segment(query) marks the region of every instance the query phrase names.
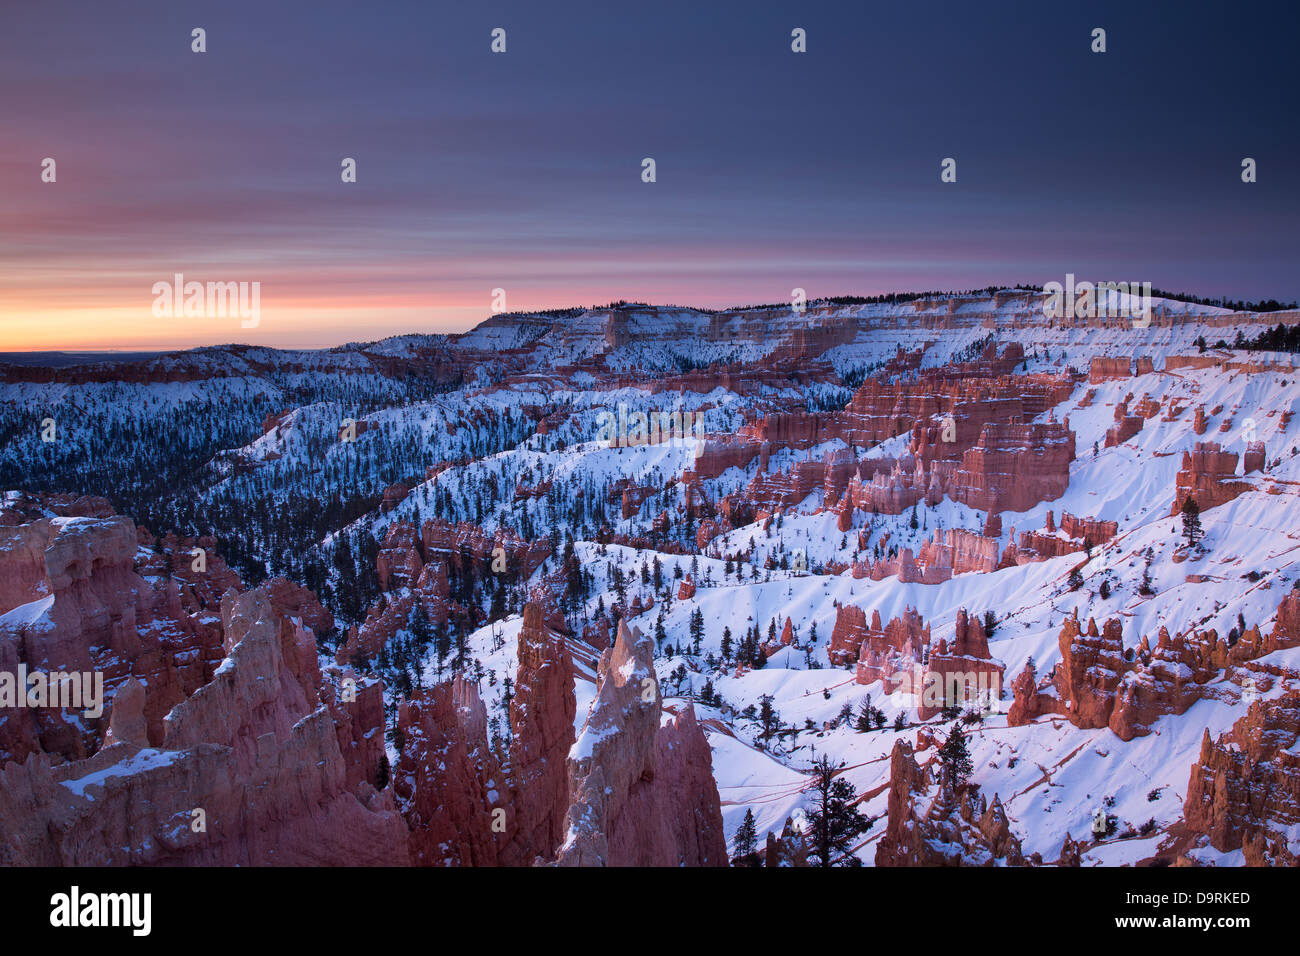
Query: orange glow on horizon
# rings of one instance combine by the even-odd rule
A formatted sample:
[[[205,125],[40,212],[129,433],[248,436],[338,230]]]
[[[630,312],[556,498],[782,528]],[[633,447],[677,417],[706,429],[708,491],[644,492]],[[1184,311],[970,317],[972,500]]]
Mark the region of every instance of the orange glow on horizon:
[[[258,326],[244,329],[239,315],[220,317],[156,317],[150,305],[66,307],[54,308],[34,302],[5,304],[0,322],[0,351],[174,351],[209,345],[238,343],[279,348],[316,349],[410,333],[442,334],[466,331],[488,316],[483,304],[472,306],[461,301],[437,303],[406,296],[352,303],[310,300],[283,301],[269,298],[263,288]]]

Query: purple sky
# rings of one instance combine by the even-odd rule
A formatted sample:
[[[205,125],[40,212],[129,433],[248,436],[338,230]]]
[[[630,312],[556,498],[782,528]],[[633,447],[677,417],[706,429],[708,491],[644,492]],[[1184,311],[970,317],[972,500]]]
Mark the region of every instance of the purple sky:
[[[86,4],[45,1],[5,10],[0,49],[0,349],[163,348],[232,341],[317,347],[410,331],[462,331],[487,316],[497,286],[512,310],[631,299],[711,306],[785,300],[796,285],[815,296],[1062,280],[1068,271],[1088,280],[1151,281],[1157,288],[1244,299],[1300,297],[1300,142],[1296,127],[1298,14],[1279,4],[1080,4],[899,4],[887,10],[828,3],[659,2],[649,5],[488,3],[450,11],[431,3],[250,2]],[[250,330],[229,317],[154,318],[151,287],[179,271],[191,280],[261,282],[261,324]],[[940,183],[940,160],[957,158],[958,183]],[[357,158],[358,183],[340,182],[341,158]],[[507,53],[490,53],[490,30],[507,29]],[[1244,156],[1258,160],[1258,183],[1240,182]],[[190,30],[207,29],[207,53],[191,53]],[[1095,26],[1107,28],[1107,53],[1089,51]],[[807,30],[807,54],[790,51],[792,28]],[[57,183],[40,182],[42,158],[57,160]],[[641,159],[656,159],[658,182],[641,183]]]

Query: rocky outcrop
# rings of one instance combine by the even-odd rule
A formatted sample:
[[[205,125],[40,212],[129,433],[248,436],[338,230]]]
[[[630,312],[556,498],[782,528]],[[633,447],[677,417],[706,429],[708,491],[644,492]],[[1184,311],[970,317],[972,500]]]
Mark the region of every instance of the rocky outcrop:
[[[856,661],[855,681],[866,686],[881,681],[886,694],[902,693],[911,696],[920,720],[927,720],[948,707],[960,707],[968,704],[980,707],[995,706],[1000,699],[1004,665],[991,657],[982,624],[962,609],[957,614],[953,642],[942,641],[931,647],[931,632],[916,610],[909,608],[882,627],[879,611],[874,611],[870,628],[866,626],[865,611],[852,605],[839,607],[828,653],[832,664],[839,666]]]
[[[1193,426],[1194,433],[1198,435],[1204,435],[1208,429],[1208,425],[1204,405],[1198,405],[1195,412]]]
[[[459,677],[418,693],[399,707],[398,725],[404,745],[394,774],[396,796],[410,830],[410,864],[438,866],[492,866],[498,863],[509,828],[510,794],[502,773],[500,761],[489,745],[486,710],[475,686]]]
[[[918,718],[924,721],[940,713],[947,707],[973,706],[978,709],[994,709],[1001,698],[1004,666],[1001,662],[991,657],[983,625],[977,617],[969,617],[964,607],[958,611],[952,645],[943,640],[930,652],[926,673],[917,705]]]
[[[1009,818],[997,795],[990,804],[974,785],[963,786],[955,793],[943,786],[933,787],[928,767],[918,766],[912,747],[905,741],[898,739],[891,754],[886,829],[877,845],[875,860],[876,866],[1019,866],[1025,863],[1020,842],[1011,830]]]
[[[1128,410],[1128,401],[1122,401],[1116,407],[1114,418],[1115,424],[1107,430],[1104,441],[1104,447],[1109,448],[1119,446],[1135,436],[1141,431],[1145,423],[1145,417],[1140,414],[1130,414]]]
[[[1041,500],[1059,497],[1068,482],[1068,462],[1073,459],[1073,433],[1057,422],[1028,426],[1021,424],[1067,399],[1074,386],[1069,376],[1009,375],[999,370],[1013,368],[1024,356],[1018,346],[1011,345],[1000,358],[992,351],[978,362],[945,366],[942,370],[921,370],[917,379],[889,383],[871,378],[856,393],[840,413],[780,413],[766,416],[744,426],[737,435],[708,441],[691,477],[717,477],[728,467],[746,467],[757,457],[759,470],[744,490],[725,496],[719,511],[735,527],[795,505],[820,487],[825,506],[838,508],[840,531],[851,527],[853,509],[896,514],[924,500],[933,505],[946,495],[982,510],[1024,510]],[[802,450],[833,440],[867,447],[911,431],[908,454],[898,459],[877,457],[857,460],[854,451],[842,449],[798,462],[790,472],[768,474],[769,456],[782,448]]]
[[[1293,590],[1281,601],[1271,633],[1265,638],[1254,628],[1229,648],[1223,641],[1213,644],[1214,658],[1206,667],[1241,666],[1232,670],[1232,681],[1242,686],[1247,711],[1227,732],[1214,739],[1207,730],[1203,735],[1200,755],[1191,768],[1184,808],[1186,827],[1221,852],[1242,851],[1248,866],[1297,865],[1294,835],[1300,816],[1300,675],[1291,666],[1255,661],[1274,652],[1300,647],[1300,592]]]
[[[1072,553],[1082,552],[1110,541],[1118,532],[1118,522],[1076,517],[1067,512],[1063,514],[1060,528],[1056,529],[1052,511],[1047,511],[1046,526],[1043,532],[1021,532],[1018,544],[1012,543],[1004,550],[999,565],[1001,569],[1050,559]]]
[[[1129,378],[1133,375],[1131,358],[1113,358],[1097,356],[1090,360],[1088,384],[1097,384],[1109,381]]]
[[[1106,521],[1084,517],[1078,517],[1065,511],[1062,516],[1060,530],[1071,539],[1081,540],[1087,547],[1094,547],[1109,541],[1115,537],[1118,532],[1118,523],[1114,521]]]
[[[392,863],[406,858],[407,831],[388,791],[376,791],[370,768],[353,767],[358,751],[340,749],[339,725],[356,717],[336,704],[330,687],[321,687],[312,632],[277,608],[266,589],[227,594],[222,603],[222,633],[228,656],[213,678],[165,715],[162,744],[144,748],[144,701],[136,682],[123,684],[122,713],[114,716],[110,742],[92,756],[58,765],[49,755],[33,755],[0,771],[0,816],[7,839],[0,856],[6,863],[25,865],[360,865]]]
[[[1177,515],[1188,498],[1194,499],[1201,512],[1228,502],[1252,488],[1248,482],[1234,480],[1239,454],[1222,450],[1217,442],[1198,442],[1192,450],[1184,452],[1180,470],[1177,475],[1175,500],[1170,515]]]
[[[604,652],[599,662],[597,695],[569,756],[570,801],[565,838],[556,861],[561,865],[729,866],[717,791],[712,775],[709,747],[689,705],[661,722],[662,703],[653,665],[653,641],[621,623],[615,645]]]
[[[1012,683],[1014,700],[1008,713],[1008,725],[1020,726],[1048,713],[1064,716],[1083,729],[1106,727],[1125,741],[1150,733],[1152,725],[1162,716],[1182,714],[1203,697],[1223,696],[1221,674],[1232,668],[1233,681],[1240,683],[1247,678],[1265,690],[1277,677],[1272,668],[1259,669],[1251,663],[1275,651],[1300,646],[1300,593],[1293,591],[1279,605],[1276,625],[1267,637],[1253,626],[1233,642],[1219,637],[1215,630],[1192,629],[1173,636],[1162,626],[1153,649],[1145,637],[1137,647],[1125,648],[1118,619],[1107,621],[1100,633],[1093,619],[1081,631],[1076,615],[1065,620],[1059,639],[1062,657],[1050,675],[1040,681],[1031,663]]]
[[[525,605],[518,645],[519,666],[510,711],[511,742],[510,746],[511,786],[514,793],[515,836],[501,856],[502,864],[529,863],[537,857],[552,858],[564,834],[568,790],[567,757],[575,739],[574,724],[576,713],[573,664],[563,637],[546,624],[542,606],[532,601]]]
[[[82,509],[75,500],[70,507],[93,511],[96,516],[38,516],[5,507],[10,546],[29,556],[40,550],[42,567],[34,589],[46,595],[19,606],[0,625],[0,671],[72,671],[102,675],[105,703],[103,714],[69,720],[58,708],[8,708],[0,711],[0,763],[42,752],[80,761],[102,748],[117,687],[132,677],[145,687],[144,713],[151,745],[161,744],[165,714],[211,679],[223,656],[219,589],[240,586],[239,578],[212,552],[197,571],[189,553],[194,541],[171,536],[159,541],[124,517],[103,515],[103,506]]]
[[[1126,672],[1118,688],[1116,704],[1107,726],[1124,741],[1146,735],[1158,717],[1167,714],[1182,714],[1206,693],[1207,685],[1228,665],[1233,651],[1212,629],[1206,632],[1193,631],[1173,637],[1162,626],[1154,652],[1140,654],[1134,666]]]
[[[1121,623],[1115,619],[1107,620],[1100,632],[1093,618],[1089,618],[1085,629],[1080,627],[1076,614],[1064,621],[1058,640],[1062,660],[1056,670],[1055,684],[1058,698],[1066,703],[1067,715],[1075,726],[1085,729],[1107,727],[1113,710],[1120,681],[1131,665],[1124,653]]]
[[[567,757],[574,735],[575,704],[572,663],[564,637],[547,625],[544,606],[532,600],[525,605],[518,643],[518,668],[510,713],[509,772],[503,767],[505,755],[496,753],[489,742],[487,712],[475,685],[458,676],[419,693],[399,708],[398,724],[404,741],[394,777],[398,799],[411,830],[411,862],[417,865],[518,866],[553,857],[562,835],[568,799]]]
[[[855,677],[857,683],[866,685],[883,680],[885,692],[891,694],[898,690],[903,681],[910,681],[929,648],[930,642],[930,627],[925,625],[917,610],[906,607],[902,616],[893,618],[883,628],[878,610],[873,612],[872,625],[855,654],[857,662]],[[911,692],[910,682],[907,690]]]
[[[1075,440],[1067,419],[1064,423],[985,425],[977,445],[963,455],[961,468],[956,475],[954,499],[976,509],[986,511],[1026,511],[1041,501],[1058,499],[1068,487],[1070,462],[1075,458]]]
[[[859,651],[868,634],[865,612],[862,608],[851,605],[842,605],[837,609],[836,618],[827,652],[832,666],[840,667],[858,660]],[[876,612],[873,624],[879,626],[879,614]]]
[[[729,865],[708,743],[689,706],[676,713],[663,712],[651,663],[653,641],[631,633],[623,621],[613,648],[606,645],[598,666],[597,698],[575,743],[574,672],[564,637],[547,623],[544,607],[536,599],[526,604],[519,642],[519,668],[511,706],[509,760],[488,741],[486,710],[475,686],[458,677],[419,693],[401,706],[398,719],[404,746],[394,774],[396,794],[411,831],[411,861],[418,865],[517,866],[555,860],[563,865]]]
[[[1067,717],[1074,725],[1084,729],[1107,727],[1114,710],[1117,692],[1122,677],[1132,666],[1124,651],[1120,621],[1108,620],[1101,632],[1090,617],[1085,628],[1080,627],[1076,608],[1074,615],[1065,619],[1058,640],[1061,658],[1051,673],[1040,682],[1035,682],[1036,674],[1030,667],[1013,681],[1014,700],[1008,714],[1008,725],[1017,726],[1047,714],[1059,714]]]
[[[764,867],[780,868],[801,867],[809,866],[808,857],[810,849],[806,835],[794,825],[793,819],[788,817],[779,836],[772,831],[767,833],[763,859]]]
[[[936,529],[933,539],[925,542],[920,549],[917,560],[922,567],[947,571],[947,578],[954,574],[971,573],[990,573],[998,568],[998,543],[996,538],[983,536],[963,529]]]
[[[1199,756],[1191,769],[1184,808],[1185,823],[1191,831],[1205,835],[1212,846],[1222,852],[1245,850],[1248,865],[1270,865],[1277,861],[1273,847],[1279,846],[1283,852],[1300,822],[1300,722],[1300,693],[1293,688],[1281,697],[1256,700],[1228,732],[1215,739],[1205,730]],[[1295,857],[1279,861],[1295,866]]]

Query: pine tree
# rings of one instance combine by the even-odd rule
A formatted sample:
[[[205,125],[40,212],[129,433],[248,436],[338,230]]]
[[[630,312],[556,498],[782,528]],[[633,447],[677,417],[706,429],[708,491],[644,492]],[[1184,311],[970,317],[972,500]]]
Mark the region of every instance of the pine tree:
[[[694,653],[698,654],[704,630],[704,622],[702,612],[698,607],[691,614],[689,627],[693,645]]]
[[[751,807],[747,809],[741,825],[736,832],[734,840],[735,854],[732,859],[733,866],[752,866],[757,865],[756,847],[757,843],[757,833],[755,821]]]
[[[763,730],[761,737],[764,741],[768,740],[780,726],[780,716],[773,707],[773,696],[764,694],[760,698],[759,721]]]
[[[946,741],[937,751],[942,767],[943,781],[950,791],[954,791],[961,786],[973,771],[973,762],[969,754],[968,742],[959,724],[954,725]]]
[[[821,867],[844,866],[860,866],[861,862],[851,851],[857,838],[871,827],[873,820],[865,816],[856,806],[857,792],[846,779],[838,775],[844,764],[833,764],[824,753],[812,767],[813,783],[808,791],[816,802],[809,818],[812,841],[811,855]]]
[[[1189,496],[1184,502],[1181,510],[1182,520],[1182,530],[1189,547],[1193,546],[1203,535],[1200,519],[1200,510],[1195,500]]]
[[[875,712],[869,694],[863,702],[855,724],[855,730],[861,733],[868,732],[873,729]]]

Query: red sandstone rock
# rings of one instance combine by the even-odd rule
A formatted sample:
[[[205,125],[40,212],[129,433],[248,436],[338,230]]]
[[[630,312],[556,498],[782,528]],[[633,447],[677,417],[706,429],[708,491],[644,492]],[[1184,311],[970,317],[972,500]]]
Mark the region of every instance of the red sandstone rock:
[[[404,483],[399,482],[388,486],[383,491],[380,508],[385,513],[394,509],[410,493],[410,487]]]
[[[632,632],[621,622],[616,644],[601,655],[596,698],[569,757],[570,802],[566,835],[557,857],[559,865],[729,865],[719,801],[712,775],[709,747],[690,706],[660,726],[661,701],[653,666],[653,640]]]
[[[29,754],[43,752],[80,760],[100,749],[111,718],[111,698],[117,685],[134,676],[146,687],[145,715],[152,743],[161,741],[163,715],[209,680],[223,656],[218,586],[237,586],[240,580],[213,553],[204,572],[192,572],[188,553],[176,555],[177,540],[171,536],[155,546],[161,549],[137,566],[139,531],[126,517],[58,517],[5,526],[16,548],[29,552],[34,543],[44,543],[42,579],[32,587],[48,595],[44,604],[0,631],[0,669],[13,669],[24,663],[31,669],[99,671],[110,703],[103,716],[68,723],[57,710],[20,708],[8,721],[0,720],[0,760],[22,760]]]
[[[997,569],[998,561],[997,539],[992,537],[985,537],[963,529],[936,529],[933,539],[923,544],[917,559],[919,564],[928,569],[944,569],[943,577],[970,572],[987,573]]]
[[[956,794],[941,785],[930,800],[928,809],[922,814],[919,806],[929,797],[932,786],[928,769],[918,766],[908,743],[898,740],[891,754],[886,832],[877,843],[875,862],[876,866],[968,866],[1023,865],[1024,859],[1020,843],[1011,830],[1009,820],[998,796],[989,805],[976,787],[968,786]]]
[[[1106,727],[1109,722],[1120,680],[1129,667],[1124,655],[1120,621],[1108,620],[1100,633],[1093,619],[1088,619],[1086,631],[1081,630],[1076,616],[1065,619],[1058,641],[1062,659],[1057,669],[1056,687],[1060,698],[1068,704],[1070,721],[1080,728]]]
[[[850,605],[842,605],[837,610],[836,620],[828,648],[828,655],[832,666],[842,666],[857,660],[860,648],[868,633],[865,612],[862,608]]]
[[[978,618],[969,618],[965,609],[960,609],[956,618],[954,640],[951,648],[944,640],[930,653],[925,681],[918,703],[918,719],[925,721],[941,712],[945,707],[973,705],[977,708],[996,706],[994,702],[1001,698],[1005,665],[991,657],[982,623]]]
[[[538,857],[552,859],[563,837],[568,790],[566,759],[573,743],[576,708],[573,667],[564,638],[545,624],[542,606],[532,601],[525,605],[518,645],[518,672],[511,707],[511,783],[517,834],[509,850],[502,853],[502,863],[527,863]]]
[[[0,860],[20,865],[361,865],[387,863],[406,857],[407,832],[387,790],[382,793],[350,771],[348,754],[341,752],[331,709],[319,700],[314,636],[276,609],[268,592],[258,589],[237,596],[233,591],[222,601],[222,629],[230,654],[220,671],[167,714],[160,748],[140,750],[144,709],[136,684],[123,684],[123,714],[113,719],[112,741],[89,758],[58,765],[48,755],[33,755],[0,771],[0,816],[7,839]],[[29,807],[43,806],[42,820],[31,817]],[[195,826],[196,811],[202,811],[203,827]]]
[[[458,677],[417,694],[399,707],[398,724],[405,742],[394,775],[395,793],[410,830],[410,862],[416,865],[453,865],[484,866],[497,864],[504,834],[494,827],[500,820],[509,825],[508,793],[499,761],[488,745],[486,711],[475,686]]]
[[[867,685],[883,680],[885,693],[893,693],[900,688],[902,678],[909,681],[909,693],[924,685],[924,677],[916,678],[921,662],[930,644],[930,628],[925,624],[916,610],[908,607],[901,617],[892,618],[887,626],[882,627],[879,612],[873,612],[872,624],[857,653],[856,683]]]
[[[1097,384],[1108,381],[1132,377],[1132,360],[1128,358],[1093,357],[1090,363],[1088,380],[1090,384]]]
[[[1296,749],[1300,740],[1300,695],[1293,691],[1279,698],[1256,700],[1228,732],[1214,741],[1206,729],[1198,759],[1191,768],[1183,814],[1189,829],[1206,835],[1211,845],[1222,852],[1248,848],[1248,862],[1258,865],[1272,862],[1265,857],[1269,842],[1277,842],[1285,849],[1288,836],[1300,822],[1300,756]]]
[[[1217,442],[1198,442],[1192,451],[1184,451],[1181,468],[1176,479],[1176,495],[1170,514],[1177,515],[1189,496],[1194,499],[1202,512],[1226,503],[1251,488],[1250,483],[1234,480],[1238,457],[1237,453],[1222,451]]]
[[[792,819],[788,817],[779,837],[772,831],[767,832],[765,849],[763,855],[764,867],[809,867],[808,859],[809,849],[807,837],[795,827]]]

